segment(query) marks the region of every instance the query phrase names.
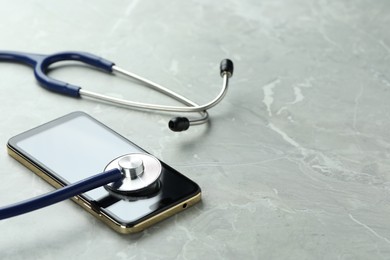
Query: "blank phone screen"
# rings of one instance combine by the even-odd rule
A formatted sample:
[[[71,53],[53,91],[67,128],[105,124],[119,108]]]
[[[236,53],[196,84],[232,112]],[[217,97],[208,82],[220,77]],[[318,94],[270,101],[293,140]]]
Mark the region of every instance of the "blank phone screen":
[[[88,115],[81,112],[75,112],[21,134],[10,139],[9,144],[12,148],[35,164],[42,168],[50,175],[56,179],[61,181],[64,185],[76,182],[104,171],[105,167],[113,160],[123,155],[131,153],[144,153],[145,151],[120,135]],[[163,168],[160,180],[162,188],[155,196],[132,201],[116,199],[102,187],[87,192],[82,196],[99,206],[108,214],[125,224],[136,222],[149,215],[154,214],[183,200],[187,199],[199,191],[199,187],[193,182],[162,162]]]

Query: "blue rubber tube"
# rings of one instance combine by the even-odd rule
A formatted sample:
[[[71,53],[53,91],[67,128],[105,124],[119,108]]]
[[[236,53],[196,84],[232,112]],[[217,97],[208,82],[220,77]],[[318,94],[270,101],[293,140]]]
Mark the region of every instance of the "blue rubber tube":
[[[23,214],[48,206],[70,198],[88,191],[102,186],[112,182],[120,180],[123,177],[119,169],[114,169],[109,171],[98,174],[70,185],[64,187],[46,194],[17,203],[7,206],[0,208],[0,220],[17,216]]]
[[[39,84],[48,90],[75,97],[80,97],[80,92],[81,87],[57,80],[52,78],[47,75],[47,72],[52,64],[62,61],[76,61],[84,63],[107,72],[111,74],[114,63],[110,61],[90,53],[73,51],[64,52],[47,55],[10,51],[0,51],[0,61],[13,62],[19,62],[31,66],[34,70],[34,74]]]

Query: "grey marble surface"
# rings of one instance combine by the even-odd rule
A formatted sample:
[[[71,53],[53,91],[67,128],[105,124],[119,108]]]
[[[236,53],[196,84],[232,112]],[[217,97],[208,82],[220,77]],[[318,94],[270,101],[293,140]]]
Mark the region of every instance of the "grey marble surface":
[[[43,53],[71,50],[89,51],[114,61],[119,65],[167,86],[200,103],[206,102],[218,93],[221,83],[218,73],[218,62],[227,56],[235,62],[236,69],[228,95],[220,105],[210,111],[212,122],[206,126],[195,127],[184,133],[173,133],[165,126],[171,115],[127,110],[88,100],[78,100],[55,94],[38,87],[30,68],[17,64],[0,62],[0,116],[0,142],[3,146],[0,158],[0,206],[51,191],[50,186],[7,155],[5,147],[9,138],[21,132],[73,111],[85,111],[152,153],[197,182],[203,190],[203,202],[138,234],[125,236],[117,234],[73,203],[69,201],[22,216],[0,222],[0,259],[390,259],[390,32],[390,4],[389,0],[325,1],[296,0],[234,1],[215,2],[202,0],[186,1],[1,1],[0,16],[1,49]],[[137,100],[170,104],[169,100],[120,77],[111,77],[80,66],[62,66],[51,71],[51,76],[81,85],[85,88]]]

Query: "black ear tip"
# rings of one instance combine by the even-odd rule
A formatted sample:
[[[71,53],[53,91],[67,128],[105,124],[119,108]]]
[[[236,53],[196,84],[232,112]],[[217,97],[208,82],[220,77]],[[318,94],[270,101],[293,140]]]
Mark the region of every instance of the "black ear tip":
[[[190,122],[188,118],[184,117],[175,117],[170,120],[168,125],[171,130],[175,132],[177,132],[184,131],[188,129],[190,125]]]
[[[220,68],[220,73],[222,77],[225,73],[227,73],[230,78],[233,74],[234,68],[233,62],[229,59],[225,59],[221,61]]]

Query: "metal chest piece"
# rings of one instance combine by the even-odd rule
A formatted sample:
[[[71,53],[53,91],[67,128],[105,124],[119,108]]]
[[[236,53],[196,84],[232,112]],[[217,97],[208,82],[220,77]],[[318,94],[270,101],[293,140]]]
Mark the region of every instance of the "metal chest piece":
[[[106,166],[105,171],[111,170],[117,168],[122,172],[122,179],[118,181],[108,184],[105,187],[107,190],[121,195],[133,195],[141,192],[141,193],[149,188],[156,186],[155,184],[157,183],[161,174],[162,168],[160,161],[154,157],[148,154],[138,153],[132,153],[117,158],[112,161]]]

